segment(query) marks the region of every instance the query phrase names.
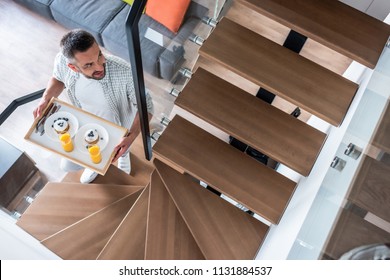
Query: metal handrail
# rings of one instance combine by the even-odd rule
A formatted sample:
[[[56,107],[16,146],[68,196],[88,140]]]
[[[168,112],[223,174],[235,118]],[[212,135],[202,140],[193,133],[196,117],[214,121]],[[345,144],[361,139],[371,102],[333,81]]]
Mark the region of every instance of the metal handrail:
[[[41,98],[45,89],[40,90],[32,93],[21,97],[14,100],[10,103],[0,115],[0,126],[4,123],[11,114],[20,106],[35,100]]]
[[[145,92],[145,85],[143,73],[141,50],[141,46],[139,36],[139,30],[138,25],[142,14],[146,4],[147,0],[135,0],[127,16],[125,25],[127,40],[130,62],[132,69],[133,79],[136,96],[142,136],[145,156],[147,160],[151,160],[152,156],[151,139],[150,134],[148,113]]]

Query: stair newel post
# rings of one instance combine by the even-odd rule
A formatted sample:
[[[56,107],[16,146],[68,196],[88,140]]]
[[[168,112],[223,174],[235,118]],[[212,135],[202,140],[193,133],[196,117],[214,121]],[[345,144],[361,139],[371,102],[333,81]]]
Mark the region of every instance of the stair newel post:
[[[140,39],[139,38],[139,31],[138,24],[146,4],[147,0],[135,0],[127,16],[125,26],[130,62],[132,70],[135,92],[137,101],[138,111],[140,119],[141,132],[143,141],[145,156],[149,161],[152,157],[152,151],[150,135],[149,122],[146,100],[145,93],[145,85],[143,73]]]

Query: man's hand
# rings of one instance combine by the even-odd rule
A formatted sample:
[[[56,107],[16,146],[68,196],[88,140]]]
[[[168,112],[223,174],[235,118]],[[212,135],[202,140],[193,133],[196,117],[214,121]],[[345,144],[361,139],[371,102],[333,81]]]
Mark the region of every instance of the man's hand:
[[[130,129],[128,134],[124,137],[123,137],[118,145],[114,147],[115,155],[112,161],[113,162],[114,162],[128,150],[139,134],[140,132],[140,124],[139,115],[138,112]],[[150,121],[152,117],[152,116],[149,112],[148,116]]]
[[[34,108],[33,114],[35,120],[36,118],[41,116],[44,110],[48,104],[49,102],[43,99],[41,99],[41,101],[39,103],[37,108],[35,110]]]
[[[119,144],[114,147],[114,151],[115,155],[112,161],[113,162],[115,162],[121,156],[129,149],[132,142],[130,136],[126,137],[123,137],[120,142]]]
[[[47,87],[36,109],[34,109],[33,114],[34,118],[40,117],[51,99],[54,97],[58,97],[61,93],[65,87],[65,85],[60,81],[53,77],[52,76],[49,80]]]

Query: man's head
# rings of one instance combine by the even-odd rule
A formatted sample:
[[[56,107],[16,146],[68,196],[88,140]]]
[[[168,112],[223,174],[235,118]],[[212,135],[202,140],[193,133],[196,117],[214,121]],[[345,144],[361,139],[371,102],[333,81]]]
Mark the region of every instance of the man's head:
[[[68,60],[68,66],[74,71],[83,74],[85,77],[99,80],[105,77],[105,58],[100,49],[94,37],[89,33],[85,31],[80,29],[76,29],[71,31],[64,35],[61,40],[60,45],[62,53]]]

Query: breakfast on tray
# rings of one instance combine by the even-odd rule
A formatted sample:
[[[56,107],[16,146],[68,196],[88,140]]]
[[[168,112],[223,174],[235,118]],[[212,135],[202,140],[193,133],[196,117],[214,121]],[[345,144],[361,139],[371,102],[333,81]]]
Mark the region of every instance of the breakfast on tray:
[[[95,129],[89,129],[85,132],[84,137],[85,141],[89,144],[94,144],[98,143],[100,137],[97,130]]]
[[[35,118],[31,127],[25,136],[25,140],[35,144],[47,150],[52,153],[57,154],[79,165],[92,170],[102,175],[104,175],[108,169],[114,156],[114,147],[126,133],[126,129],[93,115],[89,114],[70,104],[54,98],[40,116]]]
[[[76,147],[82,152],[88,155],[89,151],[87,150],[93,146],[99,145],[100,151],[103,151],[107,145],[109,140],[109,136],[107,130],[102,126],[96,123],[88,123],[79,128],[75,136]]]
[[[79,127],[79,123],[76,117],[72,114],[68,112],[64,111],[58,111],[48,116],[44,123],[44,127],[45,135],[54,141],[59,141],[59,136],[66,133],[69,133],[71,137],[74,137]]]
[[[52,126],[54,129],[58,134],[62,134],[66,133],[69,129],[70,128],[69,119],[67,118],[59,118],[55,120]]]

